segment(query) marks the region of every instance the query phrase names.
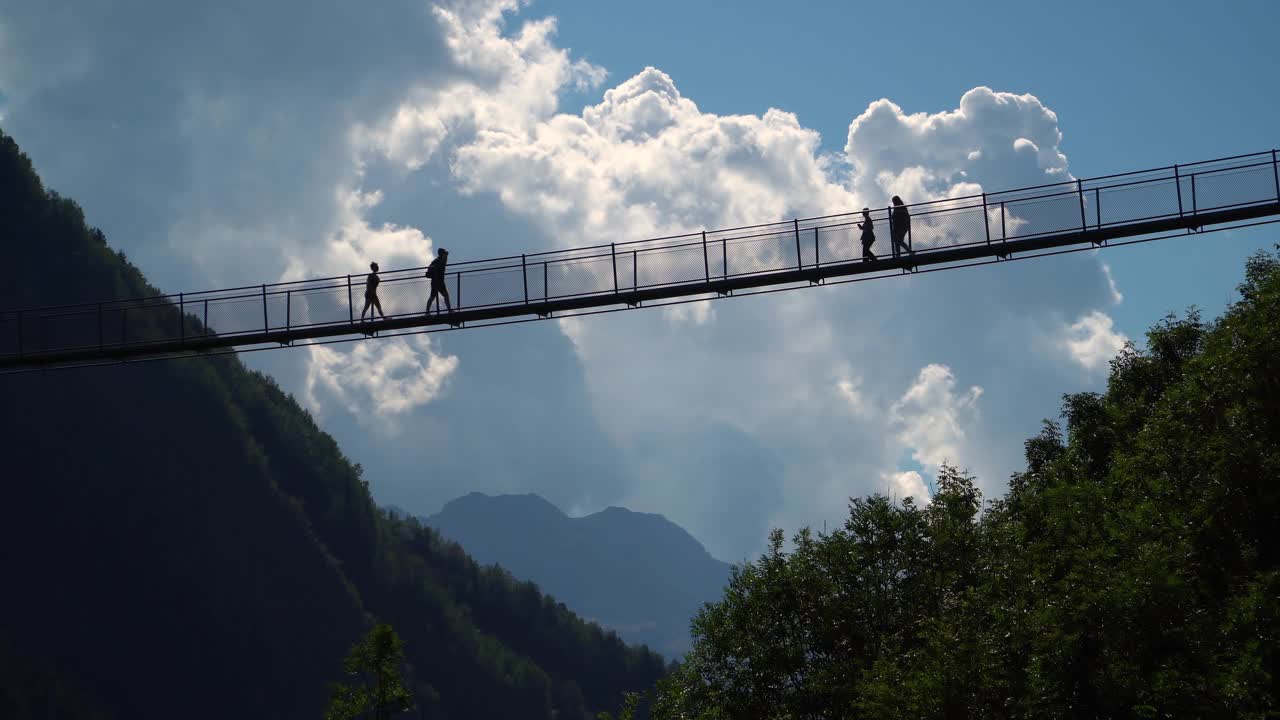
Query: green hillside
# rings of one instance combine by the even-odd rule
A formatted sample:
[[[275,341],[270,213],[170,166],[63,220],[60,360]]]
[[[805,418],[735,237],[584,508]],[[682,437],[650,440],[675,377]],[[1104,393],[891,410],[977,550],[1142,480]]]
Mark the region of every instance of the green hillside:
[[[446,718],[580,718],[616,706],[623,691],[651,685],[664,671],[660,658],[580,620],[529,584],[516,583],[500,570],[479,567],[459,548],[417,524],[377,509],[359,470],[291,397],[234,358],[226,357],[0,376],[0,437],[6,450],[0,525],[5,591],[0,593],[0,709],[19,708],[28,717],[79,716],[86,706],[115,717],[320,717],[347,650],[376,619],[392,624],[404,640],[420,716]],[[13,140],[0,132],[0,241],[7,278],[0,286],[0,307],[9,308],[151,294],[156,290],[86,222],[75,203],[46,190]],[[155,313],[148,322],[178,321]]]

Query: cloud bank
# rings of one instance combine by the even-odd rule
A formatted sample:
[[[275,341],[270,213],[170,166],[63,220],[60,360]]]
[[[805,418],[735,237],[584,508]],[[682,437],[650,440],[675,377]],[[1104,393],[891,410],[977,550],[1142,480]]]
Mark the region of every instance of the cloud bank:
[[[387,268],[420,264],[444,243],[458,260],[839,212],[901,196],[910,202],[1070,178],[1056,114],[1033,95],[977,87],[931,110],[911,110],[881,98],[852,120],[843,147],[832,148],[792,112],[762,104],[758,114],[722,115],[704,110],[657,66],[608,84],[606,70],[560,46],[554,18],[535,17],[513,0],[366,7],[335,1],[185,5],[143,0],[64,14],[41,2],[19,0],[0,9],[0,85],[6,126],[30,152],[51,185],[83,201],[89,216],[164,286],[182,288],[358,272],[373,258]],[[1064,258],[1003,269],[965,271],[543,325],[312,349],[251,360],[300,395],[366,470],[379,498],[425,514],[465,491],[539,492],[567,509],[588,512],[612,503],[665,514],[687,527],[721,557],[737,559],[760,548],[768,529],[838,520],[848,497],[885,489],[921,497],[943,459],[976,470],[989,493],[1015,465],[1021,442],[1085,369],[1103,364],[1118,338],[1104,310],[1120,293],[1092,259]],[[590,98],[578,112],[560,108],[567,94]]]

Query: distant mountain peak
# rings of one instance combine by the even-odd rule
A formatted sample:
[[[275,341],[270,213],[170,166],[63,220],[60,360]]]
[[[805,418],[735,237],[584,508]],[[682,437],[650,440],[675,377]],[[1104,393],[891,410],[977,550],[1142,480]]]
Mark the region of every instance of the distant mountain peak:
[[[491,495],[481,492],[472,492],[446,503],[442,509],[441,514],[452,511],[469,511],[478,509],[487,512],[525,512],[537,515],[548,515],[564,518],[569,517],[559,508],[536,493]]]
[[[438,514],[422,520],[459,544],[479,562],[500,564],[518,578],[530,580],[574,610],[610,626],[631,642],[641,642],[672,657],[682,655],[689,647],[688,623],[703,603],[721,597],[730,566],[712,557],[695,537],[663,515],[613,506],[582,517],[571,517],[538,494],[490,495],[474,492],[446,503]]]

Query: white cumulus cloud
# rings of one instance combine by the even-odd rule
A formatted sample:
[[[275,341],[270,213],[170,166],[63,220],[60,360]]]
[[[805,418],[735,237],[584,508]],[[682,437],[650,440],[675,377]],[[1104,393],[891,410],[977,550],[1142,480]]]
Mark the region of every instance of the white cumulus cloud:
[[[528,132],[533,122],[557,110],[559,92],[566,88],[585,89],[597,87],[606,75],[603,69],[582,60],[575,61],[552,41],[557,26],[554,18],[525,22],[514,35],[504,35],[505,16],[519,7],[513,0],[495,0],[490,2],[437,4],[432,10],[445,34],[446,43],[461,74],[446,83],[411,88],[404,102],[387,118],[355,127],[352,134],[358,148],[374,151],[413,170],[430,160],[448,140],[494,133],[508,135]]]
[[[1096,371],[1107,367],[1111,359],[1118,354],[1128,340],[1125,335],[1115,330],[1112,318],[1104,312],[1092,311],[1083,316],[1077,321],[1066,326],[1061,343],[1072,359],[1087,370]]]
[[[704,111],[664,71],[651,66],[605,90],[600,101],[575,114],[558,111],[558,93],[597,83],[604,75],[553,47],[549,24],[526,24],[509,32],[499,15],[448,33],[456,62],[501,69],[503,79],[409,96],[382,127],[377,152],[407,168],[440,156],[465,193],[496,196],[506,208],[541,230],[542,241],[553,248],[611,242],[852,210],[900,194],[910,202],[1069,179],[1056,115],[1034,96],[974,88],[951,111],[908,113],[888,100],[875,101],[851,123],[843,153],[825,151],[820,135],[783,109],[765,107],[759,114],[721,115]],[[986,455],[971,445],[980,388],[958,391],[947,367],[932,364],[913,380],[898,357],[932,337],[919,320],[944,300],[929,291],[880,284],[873,290],[823,291],[697,308],[560,323],[578,353],[599,421],[643,476],[625,502],[668,513],[702,536],[721,532],[705,509],[684,507],[695,498],[682,489],[695,482],[679,453],[659,454],[634,439],[660,433],[675,448],[706,427],[731,427],[736,441],[757,445],[779,459],[779,500],[752,508],[780,526],[812,521],[847,497],[874,489],[881,474],[907,447],[929,473],[943,461]],[[979,292],[982,305],[1008,313],[1016,288]],[[891,332],[905,349],[891,351],[875,340]],[[915,382],[904,398],[886,390]]]
[[[323,413],[328,402],[332,401],[340,404],[350,412],[370,420],[389,421],[431,401],[442,392],[449,377],[458,367],[457,356],[439,353],[428,339],[421,336],[355,344],[346,352],[338,351],[331,346],[315,345],[307,347],[312,359],[307,371],[305,396],[309,405],[319,413]],[[387,422],[383,427],[394,428],[394,424]]]
[[[906,198],[926,198],[954,196],[955,185],[966,185],[966,189],[1000,190],[1068,179],[1067,159],[1059,148],[1062,137],[1056,114],[1033,95],[998,92],[979,86],[963,94],[957,109],[935,113],[907,113],[887,98],[874,102],[850,124],[845,151],[854,168],[854,188],[872,203],[883,206],[890,195],[898,194]]]
[[[931,473],[936,473],[945,462],[962,466],[968,458],[962,457],[961,449],[965,436],[965,426],[976,422],[978,414],[977,403],[984,391],[980,386],[974,386],[958,392],[956,380],[950,368],[940,364],[930,364],[920,370],[914,382],[890,409],[889,414],[898,431],[898,439],[906,446],[911,448],[913,459]]]
[[[916,470],[887,473],[883,476],[890,497],[900,500],[911,497],[919,504],[927,504],[930,499],[930,495],[922,475]]]

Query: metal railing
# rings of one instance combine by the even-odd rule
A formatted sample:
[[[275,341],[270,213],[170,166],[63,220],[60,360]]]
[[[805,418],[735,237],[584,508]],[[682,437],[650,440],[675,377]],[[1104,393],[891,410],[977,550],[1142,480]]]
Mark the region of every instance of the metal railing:
[[[978,255],[1000,256],[1026,248],[1105,240],[1157,230],[1280,213],[1280,165],[1275,150],[1202,162],[907,205],[911,218],[904,249],[893,248],[891,208],[876,208],[870,213],[877,235],[875,260],[864,259],[858,229],[861,212],[450,264],[446,279],[455,312],[423,314],[429,285],[422,266],[382,272],[379,294],[388,319],[366,324],[358,317],[364,295],[363,274],[88,303],[0,310],[0,366],[15,366],[73,358],[111,358],[352,334],[379,330],[537,314],[546,316],[563,308],[635,304],[654,298],[730,291],[735,287],[797,282],[834,275],[902,269]]]

